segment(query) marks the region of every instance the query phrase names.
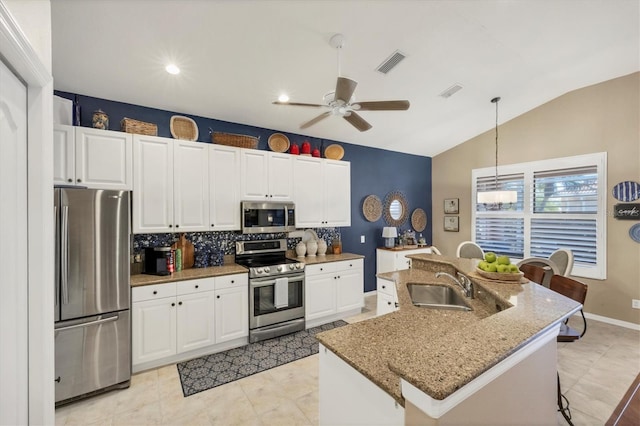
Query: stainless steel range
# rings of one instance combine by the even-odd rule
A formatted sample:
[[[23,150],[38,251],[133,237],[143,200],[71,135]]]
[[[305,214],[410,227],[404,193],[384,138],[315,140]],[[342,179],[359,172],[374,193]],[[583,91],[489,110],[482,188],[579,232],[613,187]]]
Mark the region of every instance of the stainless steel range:
[[[236,242],[236,251],[235,262],[249,268],[249,341],[254,342],[275,337],[305,329],[304,282],[304,263],[286,258],[287,243],[285,239],[277,240],[245,241]]]

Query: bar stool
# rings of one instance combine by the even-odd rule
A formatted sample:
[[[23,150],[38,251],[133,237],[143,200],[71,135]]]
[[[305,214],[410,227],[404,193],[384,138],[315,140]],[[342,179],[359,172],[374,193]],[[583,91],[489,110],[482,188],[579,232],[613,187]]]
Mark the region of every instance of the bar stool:
[[[542,284],[546,275],[547,271],[542,267],[531,264],[524,264],[519,266],[520,271],[523,272],[525,277],[531,281],[535,283]]]

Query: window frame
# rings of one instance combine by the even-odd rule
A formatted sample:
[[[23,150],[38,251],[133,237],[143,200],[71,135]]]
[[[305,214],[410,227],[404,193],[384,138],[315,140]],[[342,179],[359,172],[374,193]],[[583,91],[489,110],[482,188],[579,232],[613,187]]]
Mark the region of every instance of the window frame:
[[[605,280],[607,275],[607,174],[607,152],[596,153],[505,165],[498,167],[498,176],[524,173],[523,204],[523,211],[477,211],[477,178],[495,176],[495,166],[472,170],[471,183],[471,232],[472,240],[476,242],[476,221],[478,217],[505,218],[524,218],[524,258],[531,257],[531,220],[536,219],[583,219],[587,217],[596,221],[596,266],[575,263],[570,275],[601,280]],[[567,214],[533,213],[533,177],[535,172],[554,170],[568,169],[594,165],[597,169],[598,182],[597,199],[597,212],[593,214]],[[514,263],[523,259],[513,258]]]

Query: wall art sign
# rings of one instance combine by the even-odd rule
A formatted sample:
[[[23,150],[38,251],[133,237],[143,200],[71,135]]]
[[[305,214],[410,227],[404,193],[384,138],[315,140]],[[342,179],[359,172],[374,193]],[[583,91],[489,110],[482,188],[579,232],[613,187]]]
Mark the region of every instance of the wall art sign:
[[[444,202],[444,213],[447,214],[459,214],[459,199],[457,198],[453,198],[449,199],[445,199]]]
[[[640,199],[640,183],[631,181],[625,181],[619,183],[613,187],[612,193],[615,198],[620,201],[625,202],[629,202],[634,201]]]
[[[627,204],[616,204],[614,207],[614,218],[618,219],[627,220],[640,220],[640,203],[631,203]]]
[[[445,216],[444,219],[444,231],[453,232],[459,232],[459,216]]]

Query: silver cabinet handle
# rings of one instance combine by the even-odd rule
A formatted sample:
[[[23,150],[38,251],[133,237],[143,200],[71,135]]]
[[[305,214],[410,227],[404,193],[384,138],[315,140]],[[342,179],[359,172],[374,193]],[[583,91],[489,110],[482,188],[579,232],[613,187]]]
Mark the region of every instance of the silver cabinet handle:
[[[106,323],[111,322],[117,321],[119,319],[119,315],[116,315],[111,317],[89,322],[78,324],[68,326],[55,329],[55,332],[65,331],[78,328],[98,325]]]

